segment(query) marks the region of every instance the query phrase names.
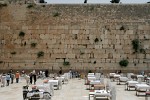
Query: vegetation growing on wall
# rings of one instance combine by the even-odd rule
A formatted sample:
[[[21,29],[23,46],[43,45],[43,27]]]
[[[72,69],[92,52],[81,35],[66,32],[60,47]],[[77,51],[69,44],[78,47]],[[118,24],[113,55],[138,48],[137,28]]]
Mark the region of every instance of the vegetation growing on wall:
[[[37,43],[31,43],[31,47],[34,47],[32,48],[36,47]]]
[[[53,17],[57,17],[61,15],[61,13],[55,12],[54,14],[53,12]]]
[[[39,58],[44,56],[44,52],[43,51],[39,51],[37,54],[38,59]]]
[[[121,60],[119,63],[120,66],[123,67],[127,67],[129,62],[127,61],[129,60]]]
[[[94,41],[95,43],[99,42],[99,39],[97,38],[96,37]]]
[[[2,7],[6,7],[8,5],[5,3],[0,3],[0,9]]]
[[[31,8],[35,6],[33,4],[29,4],[28,3],[27,8]]]
[[[4,62],[2,61],[0,61],[0,64]]]
[[[25,33],[21,31],[19,34],[20,37],[24,37],[25,35]]]
[[[138,52],[139,48],[139,40],[138,39],[134,39],[132,42],[133,50],[134,48],[135,53]]]
[[[13,55],[15,55],[17,53],[14,51],[10,53]]]

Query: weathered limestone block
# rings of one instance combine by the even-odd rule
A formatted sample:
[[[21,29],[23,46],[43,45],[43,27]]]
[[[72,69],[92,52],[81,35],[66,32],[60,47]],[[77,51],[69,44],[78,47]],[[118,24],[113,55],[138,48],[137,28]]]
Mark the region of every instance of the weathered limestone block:
[[[121,45],[117,45],[116,43],[115,48],[116,49],[122,49],[124,47]]]
[[[64,62],[64,59],[56,59],[55,62]]]
[[[78,34],[79,32],[79,30],[72,30],[72,34]]]
[[[143,49],[149,49],[150,48],[150,44],[146,44],[148,45],[144,45]]]
[[[66,54],[66,58],[75,58],[75,54]]]
[[[66,58],[66,54],[51,54],[51,58]]]
[[[117,59],[120,58],[120,54],[113,54],[113,58]]]
[[[146,56],[143,54],[137,54],[137,58],[142,59]]]
[[[146,54],[146,58],[149,59],[150,59],[150,54]]]

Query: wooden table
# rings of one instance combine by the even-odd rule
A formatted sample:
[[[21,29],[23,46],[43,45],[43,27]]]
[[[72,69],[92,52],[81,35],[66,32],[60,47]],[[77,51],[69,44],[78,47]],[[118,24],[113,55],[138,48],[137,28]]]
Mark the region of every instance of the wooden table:
[[[98,90],[105,89],[105,85],[103,84],[95,84],[94,86],[94,90]]]

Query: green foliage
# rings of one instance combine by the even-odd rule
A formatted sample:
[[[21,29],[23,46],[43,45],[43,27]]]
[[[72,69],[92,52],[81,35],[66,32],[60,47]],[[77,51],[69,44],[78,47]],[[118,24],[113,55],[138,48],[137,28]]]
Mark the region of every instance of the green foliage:
[[[66,66],[70,65],[70,62],[69,61],[65,61],[64,60],[63,65]]]
[[[0,3],[0,7],[6,7],[8,5],[5,3]]]
[[[56,12],[53,14],[53,17],[57,17],[61,15],[60,13]]]
[[[14,51],[10,53],[13,55],[15,55],[17,53]]]
[[[121,25],[120,30],[125,30],[124,26],[122,26]]]
[[[129,62],[127,61],[129,60],[121,60],[119,63],[121,67],[127,67]]]
[[[135,51],[136,52],[138,52],[139,48],[139,40],[138,39],[134,39],[132,42],[133,48]]]
[[[140,50],[140,54],[141,53],[145,54],[146,53],[145,49],[141,48]]]
[[[109,2],[113,3],[119,3],[121,1],[119,0],[113,0]]]
[[[2,61],[0,61],[0,64],[4,62]]]
[[[31,8],[35,6],[33,4],[29,4],[28,3],[27,8]]]
[[[19,34],[20,37],[24,37],[25,35],[25,33],[21,31]]]
[[[94,41],[95,43],[100,41],[99,40],[98,38],[97,38],[96,37]]]
[[[94,61],[93,64],[96,64],[96,61]]]
[[[39,58],[43,56],[44,56],[44,52],[43,51],[39,51],[37,54],[38,59]]]
[[[37,43],[31,43],[31,47],[36,47]]]

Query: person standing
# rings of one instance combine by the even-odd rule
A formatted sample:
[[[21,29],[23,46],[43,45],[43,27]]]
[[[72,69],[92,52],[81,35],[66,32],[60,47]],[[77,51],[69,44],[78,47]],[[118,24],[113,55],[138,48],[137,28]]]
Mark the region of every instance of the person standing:
[[[16,81],[17,84],[19,82],[20,74],[18,70],[15,75]]]
[[[32,71],[29,75],[30,79],[30,84],[32,84],[32,75],[33,77]]]
[[[6,76],[7,86],[9,86],[10,79],[10,75],[9,72]]]
[[[47,79],[48,75],[48,70],[45,70],[45,76]]]
[[[2,83],[1,87],[5,87],[6,81],[6,76],[4,72],[1,77],[1,81]]]

